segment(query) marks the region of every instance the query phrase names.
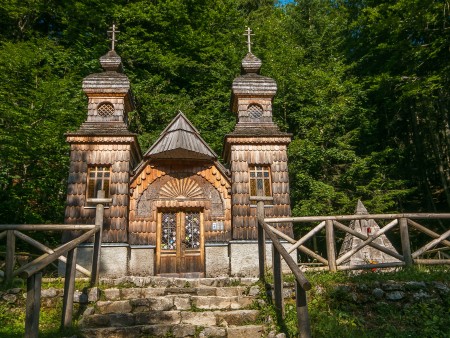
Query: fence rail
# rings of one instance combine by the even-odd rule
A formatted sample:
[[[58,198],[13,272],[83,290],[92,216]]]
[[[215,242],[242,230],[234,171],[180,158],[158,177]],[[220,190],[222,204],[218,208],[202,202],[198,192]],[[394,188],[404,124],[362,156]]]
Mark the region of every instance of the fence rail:
[[[95,225],[43,224],[6,224],[0,225],[0,240],[6,237],[6,251],[4,276],[6,283],[10,283],[14,277],[18,276],[27,279],[25,333],[24,338],[38,338],[42,273],[43,269],[57,260],[63,261],[66,265],[61,327],[66,328],[72,326],[73,300],[76,270],[90,277],[91,285],[98,285],[100,263],[100,253],[104,211],[104,203],[111,203],[112,199],[105,199],[102,191],[97,192],[100,198],[92,200],[97,203]],[[54,249],[50,248],[22,232],[23,231],[68,231],[75,230],[85,231],[81,235]],[[45,253],[14,271],[16,238],[21,239]],[[90,271],[76,264],[76,253],[78,245],[85,241],[94,236],[94,248],[92,260],[92,270]]]

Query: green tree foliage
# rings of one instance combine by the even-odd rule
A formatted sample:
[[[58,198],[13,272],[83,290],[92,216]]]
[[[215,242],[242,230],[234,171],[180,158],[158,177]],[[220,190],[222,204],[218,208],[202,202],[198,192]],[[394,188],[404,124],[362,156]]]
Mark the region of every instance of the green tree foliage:
[[[350,16],[349,30],[346,35],[348,43],[348,57],[356,63],[355,72],[363,83],[368,96],[368,105],[373,113],[369,117],[372,124],[365,146],[361,151],[370,152],[374,160],[389,170],[383,175],[377,175],[378,170],[370,174],[376,180],[385,181],[386,178],[393,178],[414,190],[415,197],[398,198],[398,207],[407,209],[446,210],[450,207],[450,168],[449,147],[450,141],[449,116],[449,82],[450,68],[448,63],[450,34],[448,1],[431,0],[399,1],[367,1],[354,0],[345,2]],[[374,181],[370,184],[381,185]]]
[[[247,24],[255,31],[253,52],[263,60],[262,75],[274,77],[280,88],[274,102],[274,116],[282,129],[293,134],[293,141],[289,148],[292,204],[295,215],[351,212],[357,199],[361,198],[371,212],[403,210],[444,210],[449,204],[449,128],[448,3],[444,1],[299,0],[282,6],[277,1],[261,0],[152,0],[82,0],[70,1],[48,0],[5,0],[0,9],[2,28],[0,35],[0,222],[58,222],[62,220],[67,181],[68,150],[63,133],[77,129],[86,116],[86,100],[81,90],[82,78],[101,69],[97,59],[108,50],[106,31],[113,21],[119,26],[117,49],[122,58],[137,101],[137,109],[130,114],[131,129],[139,134],[142,149],[147,149],[179,109],[187,114],[209,144],[220,156],[224,134],[232,130],[235,118],[229,108],[230,89],[233,78],[239,74],[240,62],[246,52],[243,31]]]

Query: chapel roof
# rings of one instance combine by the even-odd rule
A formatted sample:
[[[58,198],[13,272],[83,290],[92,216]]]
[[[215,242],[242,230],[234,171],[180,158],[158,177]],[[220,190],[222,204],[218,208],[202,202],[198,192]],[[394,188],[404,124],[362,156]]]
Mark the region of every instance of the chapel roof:
[[[216,160],[217,156],[215,153],[201,137],[198,131],[181,111],[163,131],[158,139],[145,154],[143,158],[187,159],[212,160]]]

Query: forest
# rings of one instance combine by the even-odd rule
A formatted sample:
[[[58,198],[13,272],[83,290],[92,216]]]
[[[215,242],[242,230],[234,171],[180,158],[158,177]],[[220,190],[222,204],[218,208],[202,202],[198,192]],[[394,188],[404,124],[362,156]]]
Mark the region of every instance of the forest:
[[[82,78],[101,69],[97,59],[108,51],[110,44],[106,33],[114,22],[118,27],[116,50],[121,57],[135,97],[136,109],[130,114],[130,130],[138,134],[141,148],[146,150],[180,109],[186,114],[217,154],[221,154],[224,135],[233,129],[236,120],[230,109],[231,82],[240,72],[240,64],[247,51],[245,30],[248,25],[254,32],[252,52],[263,61],[261,74],[275,79],[279,85],[274,104],[274,116],[281,129],[294,135],[289,151],[292,212],[296,216],[353,213],[357,200],[361,199],[371,213],[400,212],[448,212],[450,208],[450,2],[445,0],[303,0],[282,2],[265,0],[3,0],[0,9],[0,209],[0,223],[54,223],[63,221],[68,173],[69,149],[63,134],[77,129],[87,116],[87,100],[81,89]]]

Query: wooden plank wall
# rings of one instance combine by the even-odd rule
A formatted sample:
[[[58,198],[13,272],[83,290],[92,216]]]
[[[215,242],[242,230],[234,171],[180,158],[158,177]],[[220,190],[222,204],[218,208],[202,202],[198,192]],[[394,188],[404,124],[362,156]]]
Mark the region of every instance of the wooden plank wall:
[[[110,196],[113,200],[111,205],[105,209],[105,219],[102,242],[127,242],[128,204],[129,204],[128,187],[130,167],[133,165],[131,155],[131,144],[103,144],[81,143],[73,143],[71,146],[70,163],[65,220],[65,224],[93,224],[95,220],[95,206],[89,206],[86,202],[86,187],[88,166],[103,165],[107,165],[111,166]]]
[[[232,206],[233,228],[233,239],[246,240],[257,239],[257,230],[256,205],[251,206],[250,199],[250,192],[248,168],[250,164],[259,165],[270,165],[271,173],[273,203],[265,203],[273,206],[264,208],[266,217],[282,217],[291,215],[289,191],[289,181],[287,161],[287,145],[265,145],[243,144],[231,144],[230,160],[232,176]],[[281,231],[292,236],[292,224],[281,224],[274,224]]]
[[[178,209],[182,208],[200,210],[204,212],[204,227],[205,241],[229,241],[231,237],[231,198],[230,194],[231,186],[228,178],[223,175],[214,164],[197,163],[189,162],[183,165],[175,162],[162,160],[154,163],[148,163],[143,169],[133,180],[130,186],[131,190],[129,222],[129,243],[133,245],[156,245],[156,238],[157,216],[158,210]],[[188,179],[196,183],[202,189],[202,195],[195,198],[161,198],[161,188],[173,180],[181,180]],[[213,230],[212,226],[214,222],[223,222],[224,230]]]

